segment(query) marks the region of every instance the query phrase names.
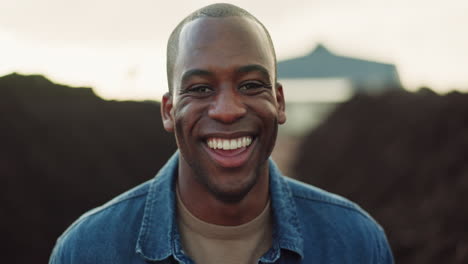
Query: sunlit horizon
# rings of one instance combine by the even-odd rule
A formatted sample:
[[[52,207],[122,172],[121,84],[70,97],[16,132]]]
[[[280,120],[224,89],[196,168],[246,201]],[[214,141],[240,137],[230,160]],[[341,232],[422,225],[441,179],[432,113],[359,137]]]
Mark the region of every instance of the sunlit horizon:
[[[89,0],[65,5],[58,0],[44,0],[39,3],[29,0],[6,3],[0,12],[0,76],[16,72],[22,74],[41,74],[54,82],[71,86],[91,87],[97,95],[106,99],[127,100],[158,100],[167,90],[165,63],[165,44],[172,29],[187,13],[215,1],[193,1],[187,4],[177,0],[163,6],[153,1],[132,1],[123,0],[116,4],[110,1],[100,1],[99,5]],[[279,4],[270,4],[266,1],[254,2],[241,0],[231,2],[255,14],[269,29],[273,39],[279,60],[283,60],[303,56],[312,51],[317,44],[322,43],[335,54],[396,65],[402,84],[407,90],[414,91],[425,85],[440,94],[454,90],[468,92],[468,76],[465,70],[468,66],[468,37],[463,31],[468,22],[463,11],[468,9],[468,3],[455,0],[443,4],[438,1],[408,1],[399,0],[395,2],[362,0],[351,3],[336,1],[318,1],[311,3],[297,0]]]

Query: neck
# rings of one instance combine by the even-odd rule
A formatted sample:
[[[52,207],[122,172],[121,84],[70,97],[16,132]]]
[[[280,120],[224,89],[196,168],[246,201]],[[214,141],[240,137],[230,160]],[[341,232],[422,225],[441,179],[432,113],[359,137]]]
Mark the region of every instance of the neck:
[[[196,180],[196,178],[179,164],[178,186],[180,197],[186,208],[195,216],[201,220],[212,224],[228,226],[234,226],[246,223],[257,217],[263,210],[267,204],[269,199],[269,186],[268,161],[264,167],[260,171],[257,180],[253,187],[239,200],[227,202],[220,199],[214,194],[203,184]]]

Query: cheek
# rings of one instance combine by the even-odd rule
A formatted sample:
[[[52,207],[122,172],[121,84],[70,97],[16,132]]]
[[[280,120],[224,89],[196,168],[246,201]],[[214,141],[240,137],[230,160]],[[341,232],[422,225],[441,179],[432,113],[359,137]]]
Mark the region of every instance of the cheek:
[[[202,112],[203,107],[199,104],[190,103],[185,100],[180,100],[174,109],[174,114],[173,112],[176,133],[179,138],[183,134],[187,134],[191,132],[197,121],[200,117]]]
[[[278,116],[278,112],[276,104],[269,99],[271,98],[265,98],[261,100],[256,100],[252,101],[251,105],[251,109],[258,115],[266,122],[270,122],[272,120],[277,120]]]

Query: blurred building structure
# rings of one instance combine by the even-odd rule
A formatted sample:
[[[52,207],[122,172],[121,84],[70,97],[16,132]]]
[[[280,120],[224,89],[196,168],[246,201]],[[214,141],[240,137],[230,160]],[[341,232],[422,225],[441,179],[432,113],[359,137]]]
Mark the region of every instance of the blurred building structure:
[[[315,127],[319,125],[338,104],[347,101],[356,93],[365,93],[376,94],[391,89],[402,89],[398,73],[395,65],[337,55],[329,51],[324,45],[318,44],[313,51],[305,56],[278,62],[278,81],[283,84],[286,103],[287,123],[280,127],[277,145],[272,155],[283,172],[292,176],[291,163],[295,158],[296,149],[301,145],[302,138]]]
[[[395,65],[337,55],[330,51],[323,44],[318,44],[313,51],[305,56],[278,62],[278,79],[283,85],[287,104],[288,124],[282,127],[282,133],[301,136],[320,123],[327,114],[339,103],[348,100],[356,92],[377,93],[390,89],[403,89]]]

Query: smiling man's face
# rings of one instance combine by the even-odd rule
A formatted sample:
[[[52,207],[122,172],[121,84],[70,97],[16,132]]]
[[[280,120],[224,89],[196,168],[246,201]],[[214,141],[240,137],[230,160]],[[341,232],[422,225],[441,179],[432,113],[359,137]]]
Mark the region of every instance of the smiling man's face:
[[[211,18],[197,18],[185,25],[180,34],[177,58],[174,64],[172,86],[174,90],[172,95],[163,97],[162,114],[166,130],[174,132],[181,155],[179,173],[179,177],[193,177],[195,186],[203,188],[222,201],[233,202],[241,200],[261,179],[268,177],[268,160],[275,143],[278,124],[285,123],[284,102],[282,87],[275,84],[275,62],[267,37],[261,26],[252,20],[241,17]]]

